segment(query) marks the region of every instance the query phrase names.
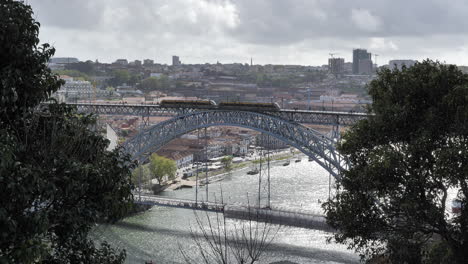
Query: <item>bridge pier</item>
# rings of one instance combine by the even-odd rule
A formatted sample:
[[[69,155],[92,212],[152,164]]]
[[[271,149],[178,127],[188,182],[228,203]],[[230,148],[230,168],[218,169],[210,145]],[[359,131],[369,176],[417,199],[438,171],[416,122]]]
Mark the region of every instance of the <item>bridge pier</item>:
[[[141,119],[139,127],[139,133],[140,133],[146,129],[149,125],[149,119],[150,117],[149,108],[146,108],[145,110],[141,112]],[[139,200],[141,200],[141,187],[143,175],[143,170],[141,167],[139,172],[138,179],[138,186]],[[138,150],[141,151],[142,149],[142,141],[140,137],[138,140]],[[139,166],[143,166],[142,162],[139,160],[137,160],[138,167]]]

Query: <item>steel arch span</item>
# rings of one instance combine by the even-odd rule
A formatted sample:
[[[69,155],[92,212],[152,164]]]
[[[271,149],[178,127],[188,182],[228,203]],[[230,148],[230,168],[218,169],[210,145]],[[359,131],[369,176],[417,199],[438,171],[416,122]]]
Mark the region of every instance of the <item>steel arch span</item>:
[[[181,115],[157,124],[141,132],[123,144],[124,151],[131,155],[133,159],[138,160],[142,162],[148,159],[149,154],[156,151],[172,140],[182,135],[198,129],[213,126],[235,126],[251,129],[267,134],[295,147],[314,160],[338,180],[340,179],[340,172],[345,165],[344,161],[339,155],[336,150],[334,141],[314,130],[305,127],[300,124],[292,122],[273,116],[255,112],[241,111],[221,111],[207,111],[191,113]]]

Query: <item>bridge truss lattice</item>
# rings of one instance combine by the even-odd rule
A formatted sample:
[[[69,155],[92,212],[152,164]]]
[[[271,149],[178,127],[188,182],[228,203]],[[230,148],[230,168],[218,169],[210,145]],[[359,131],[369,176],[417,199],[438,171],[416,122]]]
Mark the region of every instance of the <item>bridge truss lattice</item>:
[[[339,134],[339,126],[350,126],[360,120],[368,118],[368,114],[352,112],[320,111],[285,109],[274,111],[255,112],[239,110],[234,110],[205,109],[185,107],[176,108],[153,104],[117,104],[69,103],[77,108],[78,112],[105,115],[140,116],[142,120],[139,134],[124,144],[125,150],[140,161],[144,161],[150,152],[157,150],[176,137],[194,130],[211,126],[236,126],[248,128],[262,132],[285,142],[297,148],[317,162],[336,178],[339,178],[340,170],[347,165],[337,153],[335,147]],[[332,133],[327,137],[314,130],[306,128],[301,124],[311,124],[332,126]],[[172,118],[149,128],[149,120],[150,116],[165,116]]]
[[[322,134],[312,129],[307,128],[295,122],[262,113],[242,111],[216,110],[214,111],[204,111],[196,112],[180,115],[143,130],[137,135],[123,144],[124,150],[136,159],[143,163],[151,153],[159,149],[172,140],[182,135],[198,129],[213,126],[233,126],[242,127],[255,130],[264,133],[280,140],[300,150],[315,161],[325,169],[338,180],[342,169],[346,165],[344,161],[336,151],[335,146],[336,142]]]

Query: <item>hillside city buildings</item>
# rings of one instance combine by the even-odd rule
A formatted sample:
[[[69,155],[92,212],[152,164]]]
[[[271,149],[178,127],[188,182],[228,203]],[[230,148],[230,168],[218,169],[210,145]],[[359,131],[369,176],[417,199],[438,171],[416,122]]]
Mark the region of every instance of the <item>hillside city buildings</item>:
[[[172,56],[172,65],[160,64],[151,59],[129,61],[123,57],[112,63],[104,63],[89,61],[81,62],[75,58],[54,58],[50,60],[49,67],[59,73],[66,83],[55,95],[61,102],[79,102],[145,104],[157,104],[163,100],[213,100],[217,102],[229,101],[277,103],[281,108],[344,111],[362,111],[364,105],[371,103],[364,87],[374,78],[375,70],[371,58],[371,54],[364,49],[354,49],[352,62],[346,62],[344,58],[330,58],[327,65],[317,66],[287,65],[254,65],[251,59],[248,63],[212,64],[183,64],[178,56]],[[157,152],[176,161],[178,167],[183,167],[195,161],[204,161],[224,155],[244,156],[249,153],[251,146],[255,145],[275,149],[288,148],[285,144],[254,131],[230,127],[215,127],[208,129],[208,135],[200,137],[192,133],[179,138]],[[101,123],[102,127],[111,126],[121,142],[139,132],[141,120],[132,116],[106,117]],[[415,64],[414,60],[392,60],[387,67],[400,69],[404,64],[407,68]],[[156,124],[166,119],[161,117],[150,117],[150,124]]]

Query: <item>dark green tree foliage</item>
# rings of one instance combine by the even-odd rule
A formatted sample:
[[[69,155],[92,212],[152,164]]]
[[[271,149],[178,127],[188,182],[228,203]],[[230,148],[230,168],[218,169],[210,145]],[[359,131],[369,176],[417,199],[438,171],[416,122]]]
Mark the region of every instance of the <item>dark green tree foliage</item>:
[[[221,160],[221,162],[225,171],[229,171],[228,172],[232,170],[232,166],[233,156],[224,156]]]
[[[289,88],[294,86],[300,83],[309,82],[319,82],[326,78],[326,73],[319,71],[307,71],[300,75],[288,73],[278,76],[260,72],[258,73],[248,73],[239,75],[239,80],[246,82],[254,83],[261,87],[276,87]]]
[[[158,183],[158,184],[162,184],[162,180],[166,177],[170,180],[174,179],[176,175],[177,167],[176,163],[174,160],[167,158],[163,156],[160,156],[155,153],[153,153],[150,157],[149,168],[150,174],[152,178],[153,179],[157,179]]]
[[[323,71],[315,70],[311,70],[307,72],[306,72],[302,78],[302,80],[300,81],[307,82],[320,82],[324,80],[327,76],[325,72]]]
[[[75,70],[54,70],[53,73],[60,75],[67,75],[71,77],[74,77],[74,79],[80,79],[88,81],[90,80],[90,77],[86,74],[82,72]]]
[[[40,102],[46,99],[50,94],[58,89],[62,85],[53,76],[47,66],[48,59],[54,54],[54,49],[47,44],[38,47],[39,41],[38,37],[39,25],[31,16],[32,12],[31,8],[13,1],[1,0],[0,4],[0,107],[2,122],[6,119],[14,120],[16,115],[29,110]],[[47,87],[47,89],[41,89],[37,87]]]
[[[68,64],[65,66],[67,70],[75,70],[84,73],[88,75],[93,75],[95,70],[94,69],[94,65],[92,61],[85,61],[87,62],[82,62],[72,63]]]
[[[446,244],[457,263],[465,263],[468,259],[468,211],[466,201],[468,193],[468,75],[462,73],[454,65],[445,65],[427,60],[407,69],[390,71],[386,70],[380,71],[377,78],[370,83],[368,91],[374,101],[369,110],[373,116],[356,124],[351,130],[344,134],[339,150],[349,161],[351,166],[344,174],[336,197],[324,205],[327,212],[328,223],[340,231],[334,237],[339,243],[346,243],[368,257],[386,251],[395,264],[404,261],[415,263],[428,260],[422,250],[435,240],[440,238]],[[451,208],[446,206],[449,187],[458,190],[462,203],[461,214],[450,217],[448,213]]]
[[[141,75],[137,73],[133,73],[127,70],[114,70],[112,73],[112,78],[108,81],[108,85],[115,86],[119,86],[125,84],[130,85],[134,85],[141,80]]]
[[[159,77],[151,77],[144,79],[139,83],[138,88],[144,91],[159,91],[168,90],[170,85],[170,81],[168,77],[165,75],[163,75]]]
[[[122,263],[126,253],[116,253],[106,243],[98,248],[86,237],[92,226],[98,221],[114,221],[125,213],[132,199],[130,179],[131,164],[128,157],[124,156],[117,150],[110,152],[105,150],[109,142],[91,129],[95,124],[95,119],[91,116],[78,115],[75,110],[67,106],[53,103],[43,110],[37,108],[40,102],[48,99],[50,94],[58,89],[62,83],[46,68],[46,63],[55,51],[46,44],[37,49],[39,24],[33,20],[31,8],[18,1],[8,0],[0,0],[0,182],[0,263]]]
[[[109,81],[110,84],[114,86],[124,85],[122,84],[126,83],[127,85],[130,79],[130,74],[128,71],[124,70],[114,70],[112,73],[112,77]]]

